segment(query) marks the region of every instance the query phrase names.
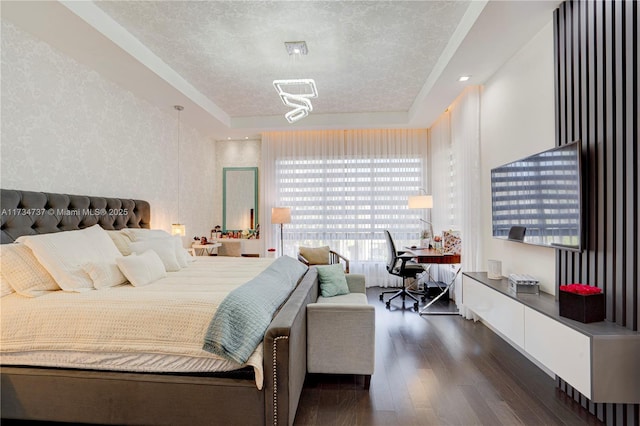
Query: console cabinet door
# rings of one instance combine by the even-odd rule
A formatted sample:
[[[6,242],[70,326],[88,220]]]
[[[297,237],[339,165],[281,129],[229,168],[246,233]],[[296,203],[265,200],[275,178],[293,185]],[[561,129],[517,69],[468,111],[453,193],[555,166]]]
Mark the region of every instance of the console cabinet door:
[[[592,399],[591,384],[591,343],[589,337],[570,328],[532,309],[525,307],[525,351],[571,385],[588,398]]]
[[[520,303],[470,278],[463,276],[463,301],[464,305],[478,315],[482,320],[521,348],[524,348],[524,306]]]

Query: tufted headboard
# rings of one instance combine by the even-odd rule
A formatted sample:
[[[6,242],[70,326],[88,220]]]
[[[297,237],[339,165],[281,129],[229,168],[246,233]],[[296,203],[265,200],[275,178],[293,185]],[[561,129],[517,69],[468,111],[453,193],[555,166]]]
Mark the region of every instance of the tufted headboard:
[[[0,211],[1,223],[0,244],[10,243],[22,235],[41,234],[81,229],[98,224],[106,230],[114,230],[125,228],[150,228],[150,206],[148,202],[139,200],[47,193],[4,189],[0,189]]]

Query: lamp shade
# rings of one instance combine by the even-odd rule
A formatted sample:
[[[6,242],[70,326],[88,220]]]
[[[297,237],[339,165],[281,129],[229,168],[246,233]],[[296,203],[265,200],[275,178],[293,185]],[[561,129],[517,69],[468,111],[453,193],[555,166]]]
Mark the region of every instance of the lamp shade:
[[[408,199],[408,209],[420,209],[433,208],[433,197],[430,195],[418,195],[416,196],[410,196]]]
[[[272,207],[271,224],[278,224],[291,223],[291,209],[288,207]]]
[[[172,224],[171,227],[171,234],[174,235],[185,236],[186,234],[186,232],[185,225],[181,224]]]

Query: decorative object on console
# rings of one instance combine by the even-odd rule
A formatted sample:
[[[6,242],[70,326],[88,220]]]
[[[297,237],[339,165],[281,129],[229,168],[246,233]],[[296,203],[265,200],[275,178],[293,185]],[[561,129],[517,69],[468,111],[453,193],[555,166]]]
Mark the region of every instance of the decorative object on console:
[[[180,167],[181,158],[180,151],[180,138],[181,122],[180,118],[181,112],[184,108],[183,106],[179,105],[174,105],[174,109],[178,111],[178,131],[177,129],[178,136],[177,140],[178,144],[178,155],[177,159],[178,165],[178,213],[178,220],[180,217],[180,190],[181,186],[180,181],[181,176]],[[186,236],[186,230],[185,225],[180,223],[180,219],[178,222],[171,225],[171,235]]]
[[[283,256],[283,225],[286,223],[291,223],[291,209],[288,207],[272,207],[271,224],[280,224],[280,255]]]
[[[488,263],[488,268],[487,277],[490,279],[494,280],[498,280],[502,278],[501,271],[501,261],[497,260],[490,259],[486,262]]]
[[[509,274],[509,291],[516,294],[520,293],[531,294],[539,295],[539,280],[531,275],[523,274]]]
[[[559,315],[571,319],[584,323],[598,322],[604,320],[605,316],[605,299],[604,294],[600,288],[582,284],[571,284],[559,287]]]

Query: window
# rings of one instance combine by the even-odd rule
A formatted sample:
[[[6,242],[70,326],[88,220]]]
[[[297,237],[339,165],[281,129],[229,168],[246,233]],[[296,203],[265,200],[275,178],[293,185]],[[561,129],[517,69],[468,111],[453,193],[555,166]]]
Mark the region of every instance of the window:
[[[309,143],[302,137],[287,146],[287,152],[264,154],[273,157],[273,206],[291,207],[292,222],[283,226],[284,254],[295,255],[299,246],[327,246],[350,259],[351,272],[367,274],[367,285],[382,285],[395,284],[395,279],[388,274],[385,267],[387,251],[383,232],[386,228],[392,233],[398,249],[418,242],[425,212],[420,210],[408,210],[408,196],[418,194],[420,189],[425,187],[426,131],[395,130],[391,131],[341,131],[328,135],[323,132]],[[272,141],[267,136],[264,148],[268,149]],[[350,140],[351,132],[356,135],[358,141]],[[274,143],[276,149],[285,144]]]
[[[304,246],[329,245],[332,249],[348,257],[354,265],[354,273],[359,269],[356,265],[371,262],[385,262],[386,246],[382,230],[389,229],[398,245],[417,241],[421,226],[419,222],[420,212],[406,208],[408,197],[417,193],[422,184],[423,160],[419,158],[374,159],[350,158],[344,159],[310,160],[283,160],[278,162],[277,171],[279,204],[292,207],[292,222],[284,229],[284,241]]]

